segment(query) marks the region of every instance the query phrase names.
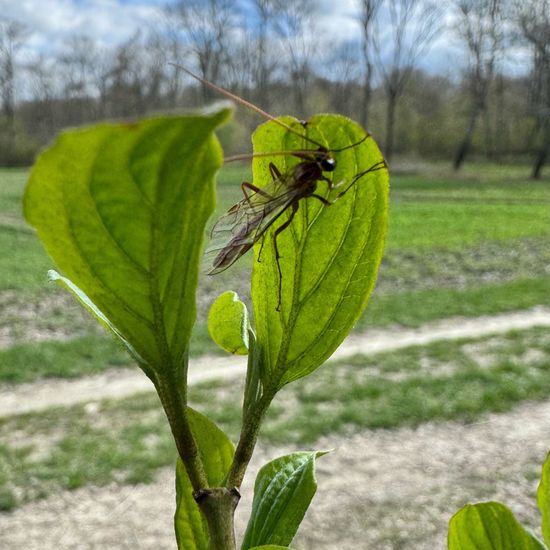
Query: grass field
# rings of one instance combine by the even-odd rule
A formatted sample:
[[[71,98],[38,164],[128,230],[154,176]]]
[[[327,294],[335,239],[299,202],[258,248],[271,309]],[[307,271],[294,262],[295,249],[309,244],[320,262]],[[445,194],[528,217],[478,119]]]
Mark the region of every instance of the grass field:
[[[455,315],[473,316],[523,309],[548,302],[550,295],[549,265],[550,189],[546,182],[534,182],[521,177],[522,167],[469,166],[462,176],[455,176],[435,166],[424,176],[404,172],[392,176],[390,224],[386,252],[377,289],[365,314],[358,324],[358,329],[395,324],[410,326]],[[117,345],[97,329],[93,321],[59,289],[46,282],[45,272],[53,266],[33,232],[24,222],[21,212],[21,199],[28,171],[23,170],[1,170],[0,175],[0,291],[0,333],[6,334],[6,343],[0,351],[0,381],[22,382],[49,376],[77,376],[124,363]],[[194,355],[217,351],[209,339],[204,321],[209,305],[218,293],[231,288],[247,299],[251,257],[247,256],[221,275],[203,278],[199,293],[199,319],[194,332],[192,351]],[[239,182],[249,178],[248,168],[231,165],[220,172],[217,217],[240,197]],[[93,352],[85,351],[91,341]]]
[[[550,226],[550,191],[547,183],[524,180],[524,168],[483,166],[468,166],[459,177],[433,165],[421,177],[411,169],[392,176],[390,224],[386,252],[375,294],[356,329],[396,325],[413,326],[453,316],[476,316],[529,308],[549,302]],[[323,436],[354,433],[370,428],[389,428],[447,419],[471,421],[488,411],[505,411],[524,399],[543,399],[549,395],[550,341],[546,330],[535,328],[500,336],[439,343],[369,357],[361,356],[326,365],[309,378],[283,390],[272,406],[262,434],[264,444],[310,445]],[[160,467],[174,464],[175,450],[165,418],[154,393],[139,397],[50,410],[41,413],[0,419],[0,512],[64,489],[72,489],[91,484],[147,482]],[[126,354],[62,290],[46,282],[45,273],[53,265],[21,215],[21,201],[27,170],[2,170],[0,178],[0,383],[16,384],[51,377],[79,377],[130,364]],[[251,257],[246,257],[218,277],[203,278],[198,295],[199,313],[192,344],[192,355],[218,352],[209,339],[204,321],[210,302],[228,287],[247,299]],[[240,420],[240,386],[236,382],[212,382],[192,388],[191,402],[235,438]],[[239,182],[250,178],[247,168],[231,167],[220,172],[217,216],[240,197]]]
[[[414,426],[428,420],[454,420],[473,421],[486,411],[503,412],[524,399],[543,399],[549,395],[548,366],[550,359],[550,336],[547,329],[534,328],[491,338],[468,339],[409,348],[368,357],[362,355],[325,365],[310,377],[306,384],[292,384],[282,391],[271,408],[262,433],[263,443],[308,447],[321,436],[348,435],[370,428],[393,428],[405,425]],[[74,489],[87,484],[101,485],[113,481],[124,483],[147,482],[159,467],[173,464],[176,452],[165,418],[155,394],[149,393],[135,397],[54,410],[0,420],[0,506],[0,510],[10,510],[26,501],[40,498],[60,489]],[[215,421],[223,429],[235,439],[239,428],[241,384],[232,381],[203,384],[192,388],[192,405]]]

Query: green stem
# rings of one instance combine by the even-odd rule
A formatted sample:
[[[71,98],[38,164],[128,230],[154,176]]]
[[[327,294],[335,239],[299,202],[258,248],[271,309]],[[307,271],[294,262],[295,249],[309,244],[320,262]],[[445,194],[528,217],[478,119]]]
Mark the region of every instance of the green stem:
[[[225,484],[227,488],[240,487],[249,462],[252,456],[257,439],[262,420],[276,392],[274,391],[266,391],[255,405],[251,407],[247,415],[243,420],[242,430],[233,460],[232,465]]]
[[[194,493],[194,498],[207,521],[210,539],[209,550],[235,550],[236,546],[234,526],[234,513],[240,498],[240,493],[236,488],[230,489],[223,487],[203,489]]]
[[[187,400],[185,384],[164,371],[162,379],[157,379],[155,384],[158,394],[167,416],[176,444],[177,449],[191,482],[194,492],[208,487],[208,482],[199,451],[188,420],[187,411]]]

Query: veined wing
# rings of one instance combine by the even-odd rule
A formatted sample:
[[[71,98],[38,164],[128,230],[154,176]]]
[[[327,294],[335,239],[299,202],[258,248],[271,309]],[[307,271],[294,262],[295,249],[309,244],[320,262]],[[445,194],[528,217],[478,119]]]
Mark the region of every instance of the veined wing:
[[[212,268],[208,274],[215,274],[226,269],[250,249],[276,219],[285,211],[295,198],[297,189],[287,186],[288,176],[282,175],[281,177],[275,178],[266,186],[244,198],[233,206],[217,221],[212,230],[211,241],[206,251],[206,255],[212,258]]]

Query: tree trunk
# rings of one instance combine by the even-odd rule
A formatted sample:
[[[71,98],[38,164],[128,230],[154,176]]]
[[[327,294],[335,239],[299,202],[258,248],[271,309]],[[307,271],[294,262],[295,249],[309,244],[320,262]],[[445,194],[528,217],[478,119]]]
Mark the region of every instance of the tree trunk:
[[[550,124],[548,124],[546,128],[544,143],[536,157],[535,162],[533,166],[531,177],[534,179],[540,179],[542,176],[542,170],[545,164],[548,160],[550,156]]]
[[[470,150],[474,132],[481,109],[479,106],[475,106],[471,112],[468,126],[464,138],[460,144],[454,159],[453,167],[455,171],[458,171],[462,165],[466,157]]]
[[[384,153],[387,161],[391,161],[393,155],[394,139],[395,117],[397,101],[397,95],[392,91],[388,92],[387,107],[386,130],[385,149]]]
[[[371,76],[372,74],[372,64],[368,63],[367,62],[365,78],[363,89],[362,104],[361,120],[362,126],[368,130],[370,105],[372,96]]]
[[[4,80],[2,94],[3,111],[5,119],[5,134],[7,138],[5,145],[8,159],[12,156],[15,150],[15,141],[16,137],[15,124],[14,86],[14,67],[12,55],[9,55],[6,60],[2,68]]]

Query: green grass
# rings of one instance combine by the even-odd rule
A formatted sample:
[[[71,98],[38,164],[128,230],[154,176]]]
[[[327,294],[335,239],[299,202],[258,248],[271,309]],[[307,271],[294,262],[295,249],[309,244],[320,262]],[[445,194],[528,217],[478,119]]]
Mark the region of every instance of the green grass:
[[[32,292],[44,287],[46,282],[45,272],[51,267],[51,262],[42,247],[32,229],[25,224],[22,214],[22,199],[25,182],[29,171],[18,169],[0,169],[0,251],[0,289],[13,289],[19,291]]]
[[[0,223],[0,269],[0,289],[4,290],[9,289],[24,293],[28,296],[33,292],[47,289],[46,271],[53,266],[35,235],[30,229],[19,225],[8,225]]]
[[[437,342],[424,347],[413,347],[369,357],[361,355],[334,363],[320,371],[308,384],[289,386],[279,398],[284,404],[266,427],[264,434],[270,441],[281,443],[291,441],[296,443],[313,442],[322,437],[336,432],[349,434],[368,428],[393,428],[405,425],[414,426],[429,421],[454,420],[472,422],[485,412],[506,412],[519,401],[545,399],[550,393],[550,335],[547,328],[536,328],[526,331],[511,332],[504,336]],[[287,404],[295,402],[295,410],[290,412]]]
[[[263,443],[282,443],[300,446],[312,444],[320,437],[354,433],[369,428],[411,426],[427,421],[454,420],[473,421],[488,411],[506,411],[519,401],[545,399],[550,393],[550,338],[547,328],[536,328],[500,336],[430,344],[369,357],[361,356],[328,364],[298,384],[287,386],[276,399],[268,415],[262,434]],[[100,485],[114,481],[125,483],[148,482],[159,467],[174,464],[176,454],[167,423],[154,392],[118,401],[110,401],[8,418],[0,421],[0,508],[9,511],[25,501],[33,500],[62,489],[73,489],[89,484]],[[235,440],[238,432],[242,383],[214,381],[190,388],[191,404],[213,419]]]
[[[441,201],[394,202],[390,207],[390,220],[388,238],[388,249],[445,247],[454,249],[474,245],[487,240],[502,240],[547,235],[550,221],[548,204],[543,201],[539,204],[531,203],[525,204],[507,203],[505,198],[502,202],[487,203],[479,202],[447,202]]]
[[[14,383],[31,382],[41,378],[55,377],[68,378],[95,374],[115,366],[122,366],[131,364],[130,357],[114,339],[108,336],[98,335],[90,335],[67,341],[48,341],[36,343],[19,344],[0,351],[0,381]]]
[[[423,323],[454,316],[475,317],[481,315],[489,315],[530,308],[540,304],[547,304],[550,293],[550,281],[546,276],[534,279],[516,280],[500,284],[472,286],[463,290],[451,288],[432,288],[394,294],[374,294],[364,314],[355,327],[360,331],[370,327],[383,327],[396,323],[404,326],[415,327]]]
[[[411,326],[455,315],[472,316],[510,311],[549,303],[550,285],[546,269],[550,261],[549,233],[550,191],[546,182],[533,182],[521,177],[528,171],[519,166],[478,165],[457,176],[437,167],[427,176],[399,174],[392,177],[390,225],[386,252],[376,292],[357,328],[398,324]],[[0,330],[8,331],[16,348],[0,351],[0,380],[27,381],[46,376],[74,376],[97,371],[119,362],[117,348],[106,344],[107,337],[89,359],[84,353],[80,337],[51,346],[47,344],[27,344],[40,331],[56,329],[70,337],[72,326],[75,337],[89,330],[90,323],[84,310],[64,307],[54,313],[46,310],[39,315],[30,315],[36,305],[63,292],[47,283],[45,273],[52,265],[33,232],[23,221],[20,201],[28,172],[23,170],[0,170],[0,302],[0,306],[12,312],[0,317]],[[195,329],[191,349],[193,355],[216,351],[208,336],[204,321],[210,304],[218,294],[230,287],[247,300],[251,259],[249,254],[217,277],[202,277],[199,293],[199,320]],[[217,215],[241,197],[240,182],[251,178],[247,166],[232,165],[223,169],[220,175]],[[57,362],[53,350],[62,354]]]
[[[546,278],[513,281],[497,285],[483,286],[461,290],[442,288],[418,290],[413,292],[386,295],[375,293],[367,310],[356,326],[356,330],[365,330],[369,328],[381,328],[398,323],[403,326],[416,327],[424,323],[452,316],[474,317],[530,308],[544,302],[550,293],[550,280]],[[75,338],[70,340],[20,344],[0,351],[0,382],[18,383],[31,382],[50,377],[69,378],[100,373],[114,366],[128,366],[133,363],[116,341],[108,335],[93,335]],[[191,356],[196,357],[205,354],[224,354],[210,339],[204,322],[194,328],[191,350]]]
[[[433,179],[414,176],[392,176],[390,226],[387,246],[390,251],[394,249],[435,248],[439,247],[455,249],[478,244],[488,240],[505,240],[532,237],[547,237],[549,233],[550,209],[549,205],[550,191],[546,182],[537,182],[521,179],[500,181],[494,174],[488,180],[485,172],[485,181],[472,181],[467,178],[458,179],[454,176]],[[27,172],[23,170],[0,170],[0,247],[5,252],[0,259],[0,288],[33,289],[46,286],[44,272],[51,264],[31,230],[25,226],[21,211],[21,200]],[[240,182],[249,179],[249,170],[242,166],[227,166],[220,172],[218,205],[216,215],[223,213],[229,205],[241,198]],[[483,180],[484,172],[480,171],[479,177]]]

